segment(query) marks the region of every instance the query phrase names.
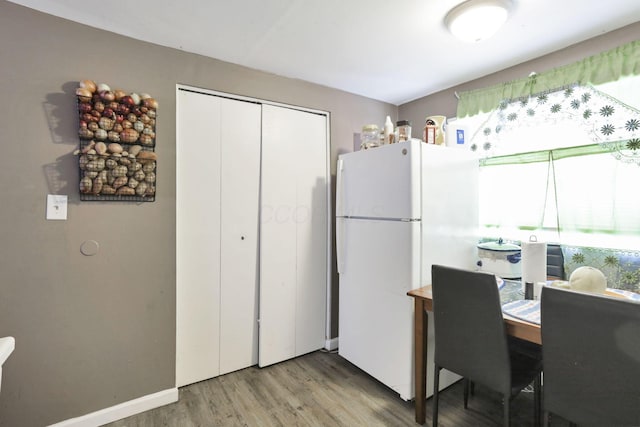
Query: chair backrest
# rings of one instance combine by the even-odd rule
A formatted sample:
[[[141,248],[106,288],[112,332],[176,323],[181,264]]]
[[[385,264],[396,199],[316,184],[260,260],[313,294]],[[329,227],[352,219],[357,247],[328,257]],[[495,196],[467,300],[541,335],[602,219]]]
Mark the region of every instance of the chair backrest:
[[[544,409],[581,425],[640,426],[640,304],[627,300],[554,288],[544,288],[541,298],[541,319],[544,372]]]
[[[506,395],[511,391],[511,369],[506,332],[502,314],[497,283],[494,275],[481,272],[464,270],[438,265],[432,265],[432,285],[435,341],[434,360],[437,365]]]

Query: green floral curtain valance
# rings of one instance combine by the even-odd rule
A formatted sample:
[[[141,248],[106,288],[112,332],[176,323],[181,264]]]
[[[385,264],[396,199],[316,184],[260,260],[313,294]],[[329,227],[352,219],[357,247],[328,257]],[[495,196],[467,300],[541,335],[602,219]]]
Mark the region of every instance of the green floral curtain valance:
[[[457,112],[458,119],[481,112],[488,112],[497,107],[501,101],[527,97],[537,93],[541,93],[577,83],[585,85],[590,84],[600,84],[616,80],[621,77],[633,75],[640,75],[640,39],[632,42],[587,58],[581,61],[528,77],[489,87],[460,93]]]
[[[531,152],[506,155],[493,157],[483,158],[479,160],[480,166],[520,165],[533,163],[548,162],[569,158],[602,154],[611,152],[611,147],[605,146],[601,144],[591,144],[587,145],[561,148]],[[627,143],[618,142],[611,144],[615,150],[623,150],[627,148]]]
[[[527,128],[536,129],[545,124],[554,123],[571,122],[580,128],[594,143],[602,145],[601,150],[612,152],[617,159],[630,163],[640,163],[640,111],[588,85],[572,85],[558,90],[507,100],[503,100],[474,134],[470,141],[470,149],[488,157],[509,150],[509,146],[519,142],[511,137],[504,138],[500,137],[510,130]],[[531,154],[521,154],[520,162],[527,163]]]

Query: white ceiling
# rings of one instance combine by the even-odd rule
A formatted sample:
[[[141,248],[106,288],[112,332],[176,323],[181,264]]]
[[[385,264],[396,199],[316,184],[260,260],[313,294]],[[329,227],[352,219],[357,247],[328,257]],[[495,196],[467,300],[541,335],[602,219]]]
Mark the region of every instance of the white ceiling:
[[[590,38],[640,21],[640,7],[637,0],[515,0],[509,21],[492,39],[476,44],[466,44],[453,38],[443,24],[445,13],[463,0],[113,0],[109,1],[87,0],[9,0],[15,3],[78,22],[137,39],[215,58],[287,77],[300,79],[398,105],[546,54]]]

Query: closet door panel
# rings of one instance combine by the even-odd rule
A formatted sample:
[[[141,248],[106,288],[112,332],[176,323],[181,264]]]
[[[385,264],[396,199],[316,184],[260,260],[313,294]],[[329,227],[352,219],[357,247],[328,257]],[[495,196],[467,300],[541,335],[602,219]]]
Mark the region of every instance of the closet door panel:
[[[258,327],[257,323],[258,303],[258,264],[259,202],[261,122],[261,105],[254,103],[221,98],[221,138],[223,142],[221,149],[221,279],[220,310],[220,375],[257,364],[258,350]]]
[[[324,346],[326,335],[326,305],[328,222],[327,195],[327,155],[326,116],[308,113],[298,112],[296,122],[306,137],[298,139],[298,151],[299,173],[297,179],[297,204],[299,213],[296,218],[297,230],[297,252],[296,333],[296,355],[306,354]]]
[[[217,98],[180,90],[177,94],[176,213],[176,385],[181,386],[219,375],[220,314],[219,310],[220,290],[220,142],[220,103]]]
[[[264,366],[316,350],[323,346],[325,337],[327,249],[326,152],[326,117],[315,114],[281,107],[263,105],[263,114],[260,291],[260,330],[259,365]]]
[[[282,108],[263,105],[262,148],[260,258],[259,366],[263,367],[295,356],[296,298],[296,266],[295,262],[297,249],[295,211],[297,169],[296,164],[296,140],[286,125],[286,121],[280,115]]]

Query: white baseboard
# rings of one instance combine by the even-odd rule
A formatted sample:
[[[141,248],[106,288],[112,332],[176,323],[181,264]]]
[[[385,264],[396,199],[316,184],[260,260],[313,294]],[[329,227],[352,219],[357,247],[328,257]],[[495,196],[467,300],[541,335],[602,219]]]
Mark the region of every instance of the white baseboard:
[[[335,338],[325,340],[325,349],[329,351],[332,351],[338,348],[338,339],[337,337]]]
[[[148,395],[88,414],[78,417],[66,420],[52,425],[49,427],[94,427],[106,424],[134,415],[162,406],[172,403],[177,402],[179,394],[177,388],[172,388]]]

